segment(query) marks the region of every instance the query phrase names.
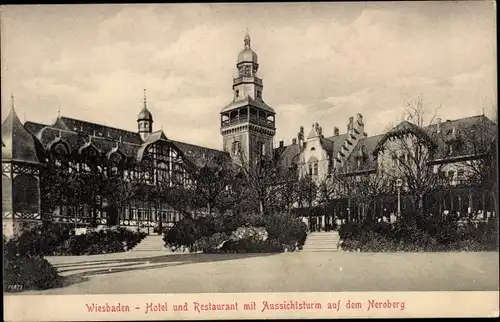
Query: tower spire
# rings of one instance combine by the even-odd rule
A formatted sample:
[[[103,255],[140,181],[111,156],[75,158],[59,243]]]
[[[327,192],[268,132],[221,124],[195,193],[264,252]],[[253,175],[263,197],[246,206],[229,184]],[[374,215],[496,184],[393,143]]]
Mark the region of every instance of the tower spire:
[[[12,92],[11,93],[11,109],[14,110],[14,96]]]

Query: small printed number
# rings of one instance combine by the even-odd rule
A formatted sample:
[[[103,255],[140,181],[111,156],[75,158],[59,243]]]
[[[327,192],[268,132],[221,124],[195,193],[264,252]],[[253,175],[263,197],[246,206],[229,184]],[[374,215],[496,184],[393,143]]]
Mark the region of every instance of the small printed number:
[[[9,285],[8,288],[9,290],[18,291],[22,290],[23,288],[23,286],[18,284],[14,284],[16,285]]]

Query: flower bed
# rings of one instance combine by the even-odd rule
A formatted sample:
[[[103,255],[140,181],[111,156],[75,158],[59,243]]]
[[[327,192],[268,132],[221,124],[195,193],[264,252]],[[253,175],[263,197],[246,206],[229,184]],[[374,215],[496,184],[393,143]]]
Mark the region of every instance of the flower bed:
[[[227,252],[240,253],[280,252],[297,250],[303,246],[307,235],[307,226],[297,218],[286,214],[277,214],[259,218],[255,216],[227,217],[202,217],[194,219],[186,218],[176,223],[172,229],[165,233],[164,240],[167,246],[175,250],[187,248],[191,251],[201,251],[207,253],[223,253]],[[255,217],[252,223],[258,223],[263,225],[258,227],[251,226],[247,219]]]

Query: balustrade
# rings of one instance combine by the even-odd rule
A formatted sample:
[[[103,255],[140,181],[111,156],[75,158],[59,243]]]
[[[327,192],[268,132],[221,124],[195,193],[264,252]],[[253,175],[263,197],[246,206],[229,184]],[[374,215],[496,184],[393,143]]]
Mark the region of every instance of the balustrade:
[[[229,120],[222,121],[221,126],[222,128],[231,126],[242,123],[251,122],[262,126],[274,128],[274,123],[273,121],[261,118],[260,119],[255,116],[249,116],[251,117],[244,116],[246,117],[236,117]]]

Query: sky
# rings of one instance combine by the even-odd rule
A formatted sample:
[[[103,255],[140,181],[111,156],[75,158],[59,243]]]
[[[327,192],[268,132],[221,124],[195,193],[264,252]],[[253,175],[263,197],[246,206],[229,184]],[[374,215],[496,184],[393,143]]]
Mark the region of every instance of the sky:
[[[496,62],[496,19],[494,2],[425,2],[291,3],[111,5],[59,5],[1,6],[1,83],[2,121],[11,107],[11,93],[19,119],[49,124],[54,122],[58,114],[133,131],[137,130],[136,118],[142,106],[143,88],[147,89],[148,106],[154,117],[154,130],[162,129],[169,138],[221,150],[220,110],[232,100],[232,79],[236,74],[236,59],[244,44],[243,40],[247,29],[252,39],[252,48],[259,56],[259,75],[264,81],[263,100],[276,111],[276,143],[282,139],[288,145],[303,125],[307,133],[314,122],[319,122],[325,136],[333,135],[333,127],[339,127],[341,133],[346,131],[349,116],[362,113],[368,135],[380,134],[400,119],[405,103],[420,98],[428,111],[434,111],[443,119],[453,119],[491,112],[497,103]]]

